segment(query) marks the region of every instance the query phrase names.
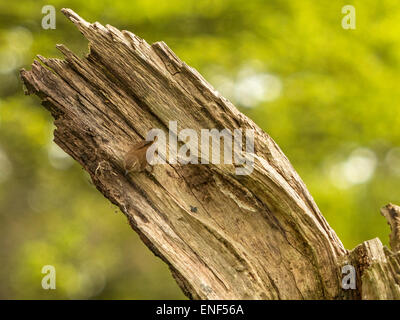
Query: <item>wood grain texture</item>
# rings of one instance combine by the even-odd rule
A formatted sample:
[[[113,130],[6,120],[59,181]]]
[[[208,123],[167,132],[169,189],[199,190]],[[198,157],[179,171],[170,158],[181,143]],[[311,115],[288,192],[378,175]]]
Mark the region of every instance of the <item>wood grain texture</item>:
[[[400,251],[400,207],[396,205],[392,204],[389,204],[382,208],[381,209],[381,213],[386,219],[389,225],[391,230],[390,239],[390,243],[391,249],[395,252]]]
[[[72,21],[89,42],[90,53],[82,59],[62,45],[56,45],[66,60],[50,59],[38,56],[30,71],[22,70],[21,75],[27,94],[37,94],[55,119],[54,141],[88,171],[97,189],[125,214],[132,227],[151,250],[168,264],[177,282],[188,297],[198,299],[331,299],[348,297],[341,288],[341,265],[350,256],[320,212],[304,184],[276,143],[251,120],[237,110],[228,100],[223,97],[195,70],[180,60],[164,42],[158,42],[151,45],[131,32],[119,30],[109,25],[104,26],[99,23],[88,23],[70,9],[62,9],[63,13]],[[167,132],[169,121],[177,121],[179,129],[190,128],[199,133],[201,129],[253,129],[255,133],[255,162],[253,174],[246,176],[237,176],[233,165],[184,165],[176,164],[156,165],[152,171],[125,176],[122,162],[125,154],[133,144],[143,140],[150,129],[159,128]]]
[[[400,299],[400,252],[393,252],[386,247],[384,247],[379,239],[375,238],[364,242],[351,251],[349,255],[346,259],[350,259],[346,262],[356,266],[357,272],[357,290],[348,293],[348,297],[353,299],[372,300]]]

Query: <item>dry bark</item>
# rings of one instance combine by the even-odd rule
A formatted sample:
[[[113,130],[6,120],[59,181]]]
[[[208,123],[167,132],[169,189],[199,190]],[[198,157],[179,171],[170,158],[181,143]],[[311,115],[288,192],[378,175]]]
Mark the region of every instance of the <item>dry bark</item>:
[[[62,45],[56,45],[66,60],[39,58],[40,62],[35,60],[30,71],[22,70],[21,77],[26,87],[26,94],[37,94],[55,119],[54,141],[84,167],[101,193],[121,209],[134,229],[149,248],[169,265],[175,279],[188,297],[198,299],[330,299],[399,297],[399,255],[388,251],[377,239],[366,242],[349,253],[325,220],[304,184],[276,143],[251,120],[242,114],[226,99],[216,92],[198,72],[184,63],[162,42],[151,44],[127,31],[120,31],[112,26],[88,23],[71,10],[63,8],[63,12],[89,41],[90,54],[81,59]],[[159,128],[167,131],[169,121],[177,121],[180,128],[192,128],[198,132],[202,129],[253,129],[255,133],[255,165],[252,175],[235,175],[234,165],[189,165],[171,164],[155,166],[152,172],[145,171],[125,177],[121,161],[132,145],[143,140],[150,129]],[[351,262],[357,269],[358,281],[356,290],[344,291],[341,286],[341,266]]]

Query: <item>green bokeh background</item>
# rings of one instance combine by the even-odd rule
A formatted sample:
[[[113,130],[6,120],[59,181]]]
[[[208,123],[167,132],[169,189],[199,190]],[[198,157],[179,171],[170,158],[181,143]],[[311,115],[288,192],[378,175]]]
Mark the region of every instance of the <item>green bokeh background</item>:
[[[366,239],[378,237],[387,245],[389,229],[378,208],[389,202],[400,203],[400,98],[400,3],[396,0],[371,1],[325,0],[180,1],[176,0],[160,1],[141,0],[127,1],[10,1],[0,1],[0,299],[135,299],[184,298],[165,265],[148,250],[130,228],[122,214],[93,187],[86,173],[52,142],[53,127],[50,116],[41,106],[37,97],[24,97],[18,72],[21,67],[29,68],[36,54],[62,58],[54,44],[62,43],[82,56],[87,52],[87,41],[59,11],[68,6],[90,22],[97,21],[134,32],[151,43],[162,39],[187,63],[197,69],[224,95],[276,140],[306,183],[325,217],[349,250]],[[43,265],[55,265],[57,273],[57,290],[43,290],[41,286]],[[41,29],[42,9],[43,5],[53,5],[57,10],[55,31]],[[356,7],[356,30],[343,30],[341,7],[350,3]]]

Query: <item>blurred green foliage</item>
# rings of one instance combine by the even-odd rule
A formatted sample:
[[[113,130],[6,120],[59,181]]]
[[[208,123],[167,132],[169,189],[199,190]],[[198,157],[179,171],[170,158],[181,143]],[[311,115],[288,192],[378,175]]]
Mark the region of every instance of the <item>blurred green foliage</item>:
[[[144,246],[122,216],[91,184],[86,173],[52,142],[52,122],[48,113],[40,106],[37,98],[24,96],[18,74],[20,67],[28,68],[37,53],[47,57],[62,57],[55,47],[55,43],[63,43],[82,56],[87,52],[87,41],[58,10],[68,6],[90,22],[97,21],[134,32],[149,42],[163,40],[186,62],[197,69],[219,90],[274,138],[284,151],[307,185],[324,215],[349,250],[364,240],[378,236],[386,245],[389,229],[378,208],[389,202],[400,203],[400,114],[399,110],[400,56],[400,3],[396,0],[371,1],[254,0],[250,1],[152,1],[148,0],[120,1],[20,1],[0,1],[0,299],[37,299],[99,298],[139,299],[184,298],[165,265]],[[57,290],[42,290],[41,285],[41,267],[50,264],[57,269]],[[57,9],[56,30],[41,29],[42,7],[51,4]],[[356,30],[343,30],[341,7],[352,3],[356,9]]]

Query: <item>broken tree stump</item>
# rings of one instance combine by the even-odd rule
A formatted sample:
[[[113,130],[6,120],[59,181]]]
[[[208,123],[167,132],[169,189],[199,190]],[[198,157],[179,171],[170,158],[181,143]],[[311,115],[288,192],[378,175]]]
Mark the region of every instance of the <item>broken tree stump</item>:
[[[350,299],[399,298],[399,254],[384,248],[378,239],[365,242],[351,252],[347,251],[326,221],[300,178],[276,143],[251,120],[241,113],[226,99],[219,94],[198,72],[181,61],[164,42],[150,44],[132,33],[96,23],[90,24],[69,9],[62,9],[63,13],[72,21],[89,42],[90,53],[82,59],[62,45],[56,45],[66,60],[38,57],[39,61],[35,60],[30,71],[21,70],[21,77],[26,87],[26,93],[39,95],[43,105],[52,113],[56,127],[54,141],[84,167],[90,175],[96,188],[125,214],[132,227],[151,250],[168,264],[175,279],[188,297],[196,299]],[[179,128],[190,128],[200,133],[201,129],[254,130],[254,171],[249,175],[236,175],[234,165],[170,164],[155,166],[153,171],[126,176],[120,162],[131,145],[143,140],[150,129],[159,128],[167,132],[169,121],[177,121]],[[357,271],[357,289],[348,291],[342,289],[342,265],[351,263]]]

